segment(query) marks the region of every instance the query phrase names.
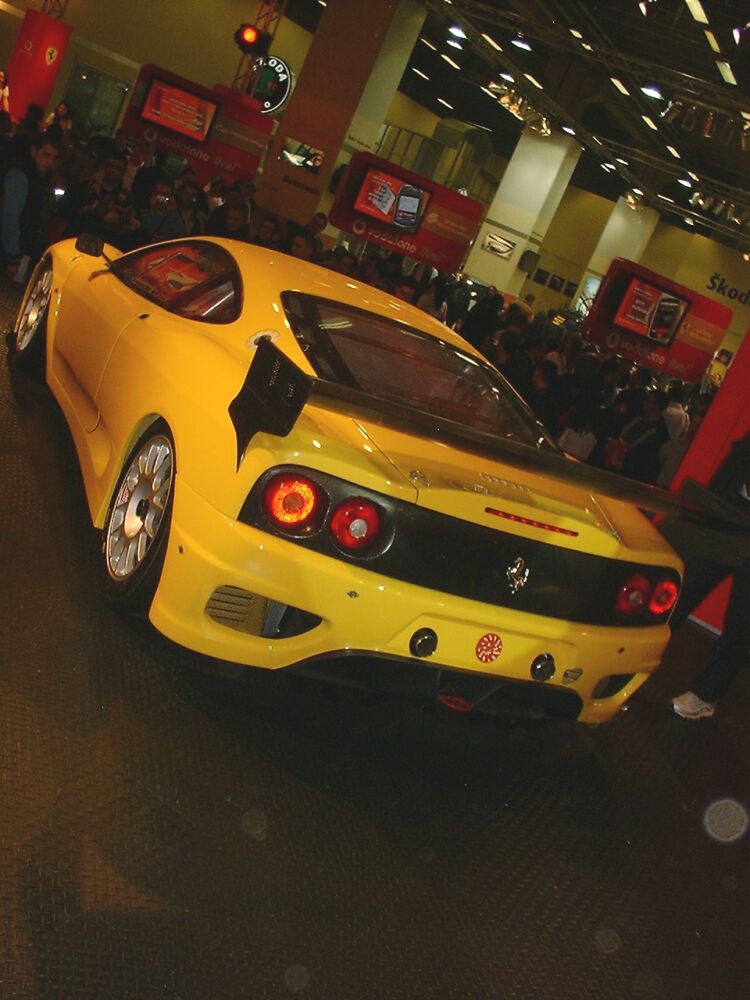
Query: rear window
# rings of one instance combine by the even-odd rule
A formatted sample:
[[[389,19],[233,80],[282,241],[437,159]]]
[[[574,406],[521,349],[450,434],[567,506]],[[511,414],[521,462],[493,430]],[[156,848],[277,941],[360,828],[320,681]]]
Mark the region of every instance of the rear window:
[[[535,417],[500,374],[482,360],[445,342],[406,325],[351,306],[294,292],[285,292],[282,299],[289,322],[307,358],[319,377],[456,422],[468,427],[530,445],[556,447]]]
[[[227,251],[215,244],[203,241],[159,244],[126,255],[113,262],[112,269],[117,277],[135,291],[166,309],[187,318],[210,323],[227,323],[237,319],[241,306],[241,282],[235,261]]]

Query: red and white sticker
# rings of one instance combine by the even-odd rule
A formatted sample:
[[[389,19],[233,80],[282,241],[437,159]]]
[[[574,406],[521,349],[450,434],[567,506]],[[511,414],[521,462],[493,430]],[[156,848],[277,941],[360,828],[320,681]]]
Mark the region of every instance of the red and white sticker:
[[[477,659],[484,663],[490,663],[497,659],[502,652],[503,644],[501,637],[494,633],[487,633],[480,638],[476,645],[475,650]]]

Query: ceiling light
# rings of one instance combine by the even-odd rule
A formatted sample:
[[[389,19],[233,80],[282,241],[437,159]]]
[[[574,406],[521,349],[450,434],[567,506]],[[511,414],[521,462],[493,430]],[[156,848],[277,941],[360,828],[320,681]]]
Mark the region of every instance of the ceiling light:
[[[467,37],[463,29],[460,25],[454,25],[449,28],[449,33],[460,39],[466,39]]]
[[[447,44],[462,51],[462,46],[458,40],[452,39],[448,39]]]
[[[593,140],[598,144],[601,145],[603,144],[601,138],[600,140],[596,135],[592,136]]]
[[[611,81],[616,88],[623,94],[630,97],[630,92],[626,86],[617,78],[611,76]]]
[[[685,217],[684,220],[685,223],[690,226],[694,226],[695,224],[694,220],[693,219],[689,217]]]
[[[562,131],[563,131],[573,136],[575,136],[575,131],[572,127],[568,126],[562,126]]]
[[[473,122],[469,122],[469,123],[472,127],[481,129],[483,130],[492,132],[494,130],[493,129],[481,124]]]
[[[433,51],[437,51],[437,47],[432,43],[424,37],[420,37],[420,41]]]
[[[582,33],[576,29],[572,28],[570,29],[569,29],[572,36],[578,39],[582,39],[583,37]]]
[[[625,166],[629,166],[628,161],[622,158],[617,157],[615,161]]]
[[[733,85],[737,85],[737,81],[729,63],[721,60],[717,60],[716,63],[718,69],[724,81]]]
[[[667,202],[673,204],[675,203],[673,198],[670,197],[662,194],[658,194],[657,197],[662,200]]]
[[[671,145],[665,146],[672,156],[678,159],[682,158],[681,157],[680,153],[675,147]]]
[[[543,85],[536,80],[531,74],[525,73],[524,76],[535,86],[539,89],[543,91]]]
[[[526,51],[531,51],[531,47],[523,36],[520,35],[516,38],[511,40],[511,44],[512,44]]]
[[[479,88],[494,100],[496,95],[490,90],[486,87],[483,86]]]
[[[586,50],[589,51],[593,51],[593,48],[589,43],[585,42],[581,42],[582,47]]]
[[[421,77],[426,80],[430,80],[430,77],[419,69],[415,67],[411,67],[413,72],[414,72]]]
[[[712,50],[717,53],[721,53],[721,49],[713,32],[707,29],[704,32],[708,43]]]
[[[502,73],[501,72],[500,77],[508,82],[513,83],[515,82],[513,77],[511,74],[507,73]]]
[[[485,41],[497,51],[503,51],[501,46],[489,35],[483,33],[481,36]]]
[[[461,67],[446,54],[441,54],[441,58],[447,62],[450,65],[458,71]]]
[[[451,110],[454,110],[454,107],[449,103],[443,99],[441,98],[437,98],[437,101],[442,104],[446,107]]]
[[[658,131],[657,125],[653,121],[651,118],[645,115],[641,115],[643,121],[653,130]]]
[[[659,88],[654,85],[648,84],[640,88],[642,93],[654,99],[662,99],[663,96]]]
[[[633,193],[641,197],[644,197],[644,193],[641,189],[637,188],[633,188]]]
[[[688,172],[688,176],[694,180],[695,182],[699,182],[699,178],[698,175],[693,172],[689,171]]]
[[[601,165],[602,169],[606,171],[606,172],[610,172],[616,169],[614,165],[615,164],[607,163],[602,163]]]
[[[709,22],[700,0],[686,0],[686,4],[693,18],[700,23],[708,24]]]
[[[679,178],[678,183],[687,188],[692,188],[692,181],[687,178]]]

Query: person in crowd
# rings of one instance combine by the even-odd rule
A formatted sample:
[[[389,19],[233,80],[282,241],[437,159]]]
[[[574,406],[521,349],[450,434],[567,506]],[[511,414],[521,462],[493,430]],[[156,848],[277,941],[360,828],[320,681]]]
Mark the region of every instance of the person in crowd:
[[[584,398],[579,398],[573,404],[568,415],[568,421],[558,440],[558,446],[565,452],[583,462],[587,462],[597,443],[594,428],[596,420],[596,408],[591,400]]]
[[[691,720],[713,717],[718,701],[727,694],[736,676],[747,666],[750,647],[750,558],[740,555],[734,568],[719,564],[704,557],[695,557],[687,560],[682,590],[670,624],[673,629],[682,623],[723,579],[731,576],[732,586],[721,636],[714,646],[707,663],[688,691],[672,700],[672,709],[680,717]],[[750,517],[750,433],[732,444],[729,454],[709,484],[712,491]]]
[[[313,239],[314,243],[314,258],[317,259],[321,257],[324,251],[323,241],[321,235],[328,224],[328,216],[323,212],[318,211],[314,213],[309,222],[307,228]]]
[[[482,297],[467,313],[461,323],[460,332],[463,338],[475,347],[481,350],[482,344],[496,332],[501,327],[501,316],[504,310],[504,296],[493,286],[489,286]]]
[[[144,163],[134,174],[130,188],[135,208],[138,212],[147,210],[150,206],[150,198],[156,183],[164,177],[164,172],[167,161],[167,155],[164,150],[146,146],[144,150]]]
[[[687,434],[690,426],[690,418],[684,406],[685,392],[683,384],[678,381],[673,381],[667,388],[668,403],[664,412],[664,418],[669,434],[670,440],[675,440]]]
[[[660,453],[661,448],[670,438],[663,415],[669,398],[662,390],[652,390],[646,398],[643,416],[632,421],[624,428],[620,436],[625,448],[621,471],[624,475],[646,483],[655,484],[661,468]]]
[[[10,114],[10,91],[7,74],[4,69],[0,69],[0,111]]]
[[[226,238],[247,242],[250,240],[250,234],[249,219],[250,215],[248,206],[244,202],[241,202],[228,206],[226,214]]]
[[[226,197],[227,186],[225,180],[221,175],[213,178],[210,182],[203,190],[206,195],[209,219],[213,211],[224,204]]]
[[[56,107],[44,120],[44,130],[46,131],[55,126],[60,129],[63,133],[70,131],[73,125],[73,121],[70,107],[66,101],[60,101]]]
[[[270,249],[277,249],[279,238],[279,231],[277,223],[273,216],[267,214],[262,220],[258,230],[251,242],[256,245]]]
[[[417,300],[416,305],[421,309],[441,322],[445,322],[447,315],[448,307],[446,297],[446,279],[441,275],[437,275],[430,283],[426,291],[422,293]]]
[[[0,240],[2,247],[4,269],[9,277],[22,280],[28,270],[40,257],[46,246],[46,237],[55,209],[54,195],[51,181],[56,159],[59,151],[58,145],[41,132],[31,140],[26,154],[5,171],[2,184],[2,214],[0,224]]]
[[[571,332],[565,332],[562,337],[559,346],[552,345],[544,359],[554,362],[559,376],[567,375],[573,372],[576,360],[581,348],[581,340],[579,336]]]
[[[394,297],[411,305],[414,305],[416,301],[418,290],[417,282],[409,276],[402,276],[396,284],[393,290]]]
[[[660,471],[657,480],[657,485],[668,488],[704,419],[706,413],[710,404],[711,397],[707,395],[699,395],[695,400],[690,414],[686,430],[678,436],[664,443],[660,451]]]
[[[149,208],[139,213],[139,219],[142,229],[141,238],[144,243],[156,242],[167,238],[164,234],[164,226],[174,208],[173,187],[171,182],[165,176],[156,182],[151,194]]]
[[[179,176],[175,182],[175,200],[179,204],[179,194],[182,187],[189,183],[195,195],[194,204],[196,209],[204,219],[204,224],[208,217],[208,202],[207,197],[198,180],[195,169],[191,166],[187,165],[183,169]]]
[[[358,276],[360,280],[375,287],[386,289],[387,285],[384,262],[381,256],[377,252],[372,252],[365,255],[360,262],[358,270]]]
[[[331,270],[346,276],[351,277],[356,276],[358,265],[358,261],[355,255],[348,250],[344,245],[338,245],[333,250],[328,261],[324,266]]]
[[[182,238],[204,234],[207,219],[198,206],[199,196],[201,192],[198,182],[187,178],[178,188],[175,184],[174,206],[164,222],[160,230],[160,239]]]
[[[471,301],[470,289],[467,275],[460,273],[450,286],[447,292],[447,309],[446,324],[452,328],[456,328],[466,315]]]
[[[0,173],[4,170],[8,163],[11,157],[13,129],[13,124],[9,112],[0,111]]]
[[[124,252],[131,250],[143,243],[142,229],[134,208],[131,193],[121,187],[118,191],[101,199],[94,214],[97,222],[89,228],[107,242]]]
[[[102,166],[96,171],[93,181],[74,187],[66,196],[65,212],[68,221],[65,235],[72,236],[78,235],[84,231],[98,233],[103,216],[122,190],[126,166],[126,158],[110,153],[104,159]]]
[[[300,260],[307,261],[312,261],[315,251],[314,235],[305,229],[301,229],[292,236],[289,252],[290,255]]]
[[[518,306],[524,310],[527,314],[529,321],[533,320],[534,316],[534,303],[536,299],[535,295],[532,293],[527,293],[517,302]]]
[[[532,409],[547,431],[556,439],[560,433],[560,406],[556,386],[556,382],[559,377],[555,363],[543,358],[534,369],[533,378],[533,390],[528,401]]]

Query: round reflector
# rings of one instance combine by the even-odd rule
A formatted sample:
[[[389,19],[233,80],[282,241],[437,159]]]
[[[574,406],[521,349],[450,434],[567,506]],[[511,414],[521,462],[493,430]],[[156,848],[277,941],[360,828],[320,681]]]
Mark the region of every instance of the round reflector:
[[[631,615],[642,611],[648,603],[651,595],[651,587],[646,577],[641,574],[634,574],[626,580],[620,589],[616,602],[616,610],[619,615]]]
[[[656,582],[649,603],[649,610],[652,614],[659,615],[663,615],[669,612],[675,605],[679,592],[677,584],[672,579],[664,579]]]
[[[333,539],[343,548],[354,551],[366,549],[374,542],[380,532],[382,524],[380,512],[377,506],[370,501],[360,498],[352,498],[341,503],[334,511],[330,521],[330,528]]]
[[[285,474],[280,474],[269,480],[264,489],[263,496],[263,506],[268,517],[278,527],[289,530],[300,529],[315,523],[322,506],[322,500],[319,489],[312,481],[304,477]]]

